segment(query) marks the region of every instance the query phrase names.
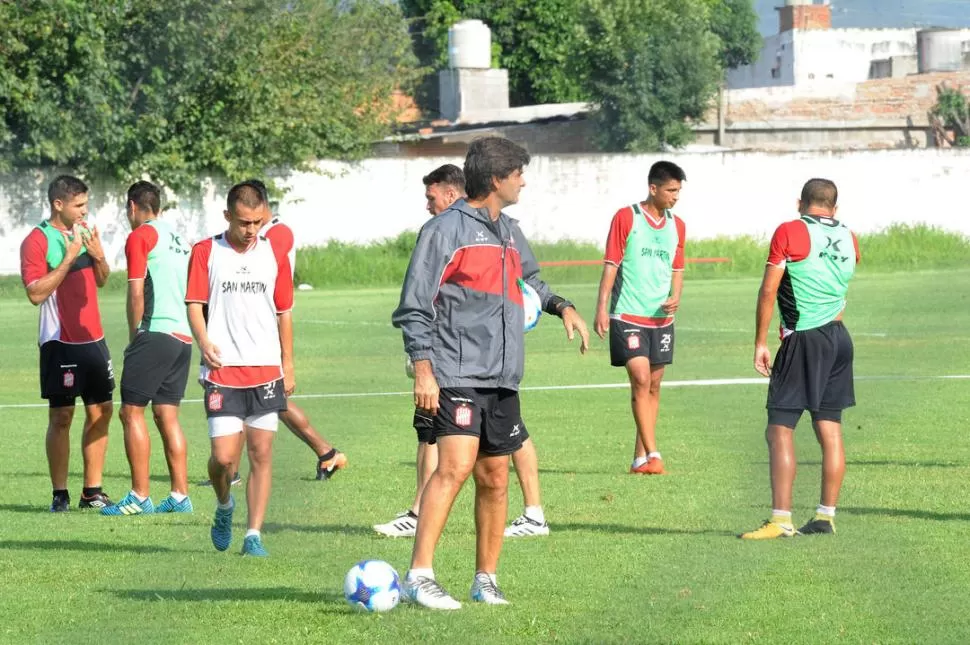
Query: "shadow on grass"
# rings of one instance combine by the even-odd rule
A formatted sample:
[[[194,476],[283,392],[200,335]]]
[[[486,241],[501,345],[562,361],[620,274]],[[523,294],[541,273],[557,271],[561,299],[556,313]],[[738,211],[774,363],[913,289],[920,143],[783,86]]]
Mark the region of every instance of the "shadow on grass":
[[[950,513],[911,509],[880,508],[862,507],[838,507],[838,512],[853,515],[877,515],[893,517],[906,517],[916,519],[940,521],[970,521],[970,513]]]
[[[880,460],[846,460],[846,466],[893,466],[919,468],[965,468],[967,464],[956,462],[934,461],[914,461],[884,459]],[[798,466],[821,466],[821,460],[798,460]],[[760,465],[769,465],[769,461],[758,461],[753,463]]]
[[[339,610],[353,611],[340,593],[325,591],[318,594],[287,587],[265,587],[260,588],[194,589],[151,589],[129,590],[100,590],[123,599],[150,602],[172,601],[179,602],[259,601],[272,601],[276,600],[306,603],[325,603],[339,606]]]
[[[342,525],[331,524],[329,525],[306,525],[287,523],[265,523],[263,530],[267,532],[292,531],[310,533],[326,533],[350,535],[367,535],[378,536],[370,526]]]
[[[6,540],[0,542],[0,550],[38,550],[42,551],[61,550],[87,552],[118,552],[148,554],[174,551],[166,546],[146,545],[116,544],[101,542],[86,542],[75,540]]]
[[[626,474],[627,471],[621,469],[613,468],[598,470],[568,469],[559,469],[539,468],[539,474],[546,474],[571,475],[611,475]],[[511,473],[515,469],[510,469]]]
[[[551,527],[556,531],[570,531],[638,535],[701,535],[724,536],[736,536],[735,532],[720,530],[701,529],[697,530],[651,527],[642,527],[614,524],[555,523]]]
[[[5,512],[28,513],[42,513],[49,514],[49,508],[46,506],[22,504],[0,504],[0,512],[7,511]]]

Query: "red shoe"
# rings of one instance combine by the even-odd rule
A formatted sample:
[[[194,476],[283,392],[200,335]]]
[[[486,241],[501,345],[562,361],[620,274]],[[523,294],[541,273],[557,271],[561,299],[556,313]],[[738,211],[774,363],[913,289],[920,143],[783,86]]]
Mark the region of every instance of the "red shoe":
[[[659,475],[665,474],[663,462],[661,458],[655,457],[651,457],[646,462],[635,468],[631,467],[630,472],[632,474]]]

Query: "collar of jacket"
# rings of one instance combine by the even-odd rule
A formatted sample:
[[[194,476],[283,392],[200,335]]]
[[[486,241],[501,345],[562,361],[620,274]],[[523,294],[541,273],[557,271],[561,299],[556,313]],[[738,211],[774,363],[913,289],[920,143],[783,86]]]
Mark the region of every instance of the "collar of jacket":
[[[450,206],[450,209],[457,210],[489,226],[497,226],[503,219],[507,222],[512,223],[517,223],[517,220],[510,217],[503,211],[500,214],[499,218],[493,222],[491,219],[487,208],[475,208],[470,206],[463,197]]]

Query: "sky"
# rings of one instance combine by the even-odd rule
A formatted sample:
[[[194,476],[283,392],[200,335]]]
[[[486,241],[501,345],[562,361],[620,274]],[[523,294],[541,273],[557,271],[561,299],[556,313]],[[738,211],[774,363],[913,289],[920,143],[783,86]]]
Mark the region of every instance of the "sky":
[[[936,26],[941,27],[959,27],[970,28],[970,0],[832,0],[833,16],[833,28],[895,28]],[[778,32],[778,17],[774,7],[784,5],[784,0],[755,0],[755,6],[760,18],[760,30],[763,35],[770,35]]]

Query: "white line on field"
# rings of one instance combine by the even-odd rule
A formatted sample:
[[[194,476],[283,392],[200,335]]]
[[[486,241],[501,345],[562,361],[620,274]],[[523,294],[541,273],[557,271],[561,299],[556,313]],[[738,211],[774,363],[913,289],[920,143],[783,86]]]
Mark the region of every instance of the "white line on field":
[[[747,378],[717,379],[704,379],[673,381],[664,381],[662,387],[704,387],[742,385],[766,385],[769,379],[761,377]],[[289,398],[296,399],[327,399],[408,396],[412,395],[412,391],[338,393],[297,394]],[[519,389],[523,391],[557,391],[611,389],[620,389],[629,387],[628,381],[623,383],[589,384],[538,386],[526,386]],[[970,380],[970,375],[901,376],[856,376],[855,381],[899,381],[922,380]],[[25,404],[0,404],[0,409],[43,408],[48,406],[44,403],[29,403]],[[202,399],[183,399],[183,403],[202,403]]]

